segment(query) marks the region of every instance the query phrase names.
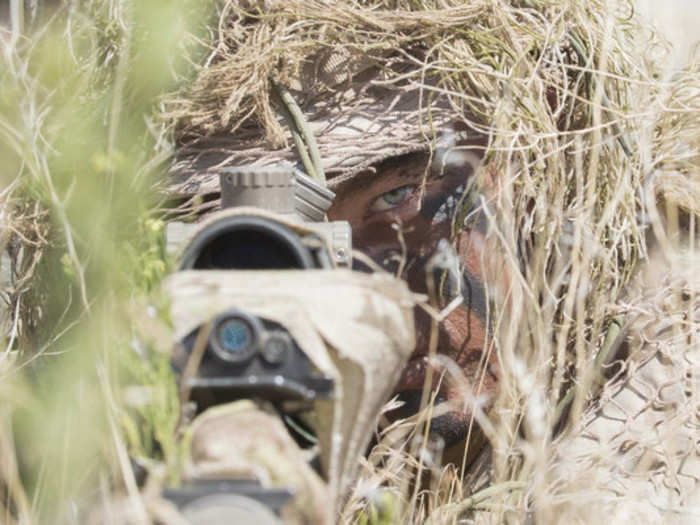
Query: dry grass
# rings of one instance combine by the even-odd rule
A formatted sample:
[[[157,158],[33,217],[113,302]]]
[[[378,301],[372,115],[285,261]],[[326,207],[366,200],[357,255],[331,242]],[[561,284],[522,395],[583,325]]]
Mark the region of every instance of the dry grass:
[[[270,0],[258,2],[220,2],[218,22],[204,38],[209,54],[196,64],[197,77],[164,99],[163,113],[172,126],[182,174],[200,167],[203,156],[215,153],[218,164],[250,159],[296,158],[289,134],[281,123],[269,89],[271,79],[294,90],[312,123],[324,120],[323,110],[337,115],[364,109],[335,96],[355,88],[350,73],[371,71],[376,85],[387,93],[419,92],[435,109],[422,112],[400,133],[403,141],[430,149],[441,118],[458,119],[488,138],[483,178],[498,173],[499,188],[491,202],[481,202],[490,222],[489,238],[505,256],[505,272],[514,277],[508,289],[489,288],[495,334],[483,352],[497,355],[501,377],[499,397],[489,414],[481,413],[477,401],[467,398],[488,441],[490,454],[476,461],[484,468],[462,477],[461,466],[441,466],[437,450],[416,434],[416,422],[404,422],[384,430],[380,442],[364,462],[360,478],[344,509],[342,522],[403,523],[525,523],[596,522],[603,516],[629,520],[634,506],[652,500],[655,520],[692,519],[697,511],[697,473],[684,474],[678,464],[694,465],[693,455],[663,446],[669,432],[697,437],[698,283],[690,278],[697,263],[697,215],[700,201],[700,72],[697,62],[673,77],[660,76],[639,42],[641,29],[625,1],[475,0],[471,2]],[[2,217],[24,254],[10,295],[12,319],[1,367],[16,367],[11,356],[34,360],[41,351],[21,345],[20,328],[30,325],[23,298],[47,236],[45,215],[49,213],[80,312],[96,311],[91,269],[105,262],[90,248],[89,219],[71,213],[71,182],[52,163],[63,144],[53,128],[57,95],[25,64],[34,41],[3,33],[4,85],[12,86],[22,104],[4,105],[0,128],[8,170]],[[80,67],[106,72],[87,84],[107,86],[108,102],[102,109],[105,138],[94,151],[108,165],[106,183],[141,179],[151,165],[143,160],[114,172],[116,130],[123,129],[133,100],[120,91],[120,74],[136,65],[119,61],[121,47],[129,42],[128,1],[102,3],[104,17],[97,33],[88,12],[71,12],[91,47]],[[639,421],[640,431],[620,441],[600,437],[595,408],[609,406],[634,374],[653,383],[642,365],[632,365],[600,394],[600,352],[612,338],[613,319],[632,321],[631,363],[646,363],[651,355],[665,355],[664,381],[688,384],[683,399],[656,412],[676,416],[653,420],[636,418],[663,397],[657,384],[640,410],[617,420],[616,440]],[[87,369],[100,371],[95,391],[107,416],[99,416],[107,431],[93,435],[119,481],[112,484],[104,474],[95,476],[105,494],[115,485],[134,496],[133,474],[124,454],[138,450],[139,432],[126,417],[105,334],[95,339],[99,356],[86,359]],[[16,449],[10,417],[25,383],[3,382],[4,399],[14,400],[0,415],[0,452],[8,494],[3,520],[43,521],[50,506],[42,499],[50,484],[38,482],[29,496],[15,466]],[[651,237],[663,263],[642,285],[631,284],[649,255]],[[169,136],[149,120],[154,145],[139,151],[142,157],[169,150]],[[310,63],[341,57],[347,69],[318,71],[305,80]],[[182,195],[200,195],[209,190],[195,178],[174,188]],[[135,374],[158,389],[168,380],[154,367]],[[128,508],[135,522],[149,522],[148,509],[135,496]],[[143,422],[162,434],[172,421],[157,421],[154,407]],[[321,154],[342,149],[335,139],[319,137]],[[332,177],[352,172],[337,158],[327,171]],[[44,338],[43,351],[57,349],[61,331]],[[417,470],[432,474],[425,488],[412,482]],[[570,392],[566,418],[562,420],[561,400]],[[674,321],[658,329],[650,326],[664,316]],[[668,493],[658,487],[683,477]],[[143,292],[131,282],[126,297]],[[581,436],[601,445],[589,451]],[[28,196],[41,201],[43,206],[26,205]],[[72,468],[64,464],[56,476],[65,476]],[[642,441],[640,432],[659,431]],[[2,376],[19,378],[16,368]],[[113,313],[124,305],[113,299]],[[176,444],[165,451],[177,456]],[[82,315],[67,317],[82,324]]]

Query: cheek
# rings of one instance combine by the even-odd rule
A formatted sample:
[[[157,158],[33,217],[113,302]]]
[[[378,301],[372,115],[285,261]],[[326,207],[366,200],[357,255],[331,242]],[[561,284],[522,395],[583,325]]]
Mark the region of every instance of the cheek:
[[[356,229],[362,226],[362,206],[348,198],[340,199],[337,198],[329,209],[327,213],[329,221],[340,220],[348,221],[353,229],[353,234]]]
[[[467,353],[472,355],[476,352],[479,356],[485,345],[489,332],[486,320],[488,312],[488,299],[484,282],[484,271],[483,264],[488,262],[490,255],[487,251],[487,244],[479,233],[462,232],[457,238],[455,244],[461,267],[461,288],[462,304],[447,316],[443,323],[443,330],[449,340],[447,346],[458,352],[457,358],[468,361]]]
[[[443,347],[450,349],[451,356],[462,368],[475,366],[484,348],[488,338],[488,331],[485,321],[464,305],[454,310],[443,322],[441,328],[444,335]]]
[[[457,251],[464,268],[479,280],[483,287],[485,282],[488,289],[488,301],[498,306],[508,306],[506,299],[512,278],[512,271],[517,271],[507,259],[497,239],[485,237],[482,233],[474,231],[470,234],[461,234],[456,244]]]
[[[463,232],[458,235],[454,244],[458,256],[464,271],[483,283],[485,278],[484,263],[488,262],[492,254],[485,240],[481,234],[474,232]]]
[[[497,369],[498,365],[496,355],[489,343],[489,331],[485,321],[464,305],[451,313],[442,323],[439,352],[448,356],[457,366],[459,373],[449,375],[446,382],[447,397],[452,400],[466,403],[465,407],[469,405],[469,400],[474,396],[487,396],[483,399],[488,407],[493,400],[497,389],[498,379]]]
[[[463,283],[462,293],[463,304],[448,315],[443,324],[442,329],[446,338],[445,347],[450,349],[451,356],[465,373],[465,375],[470,382],[476,382],[493,361],[493,357],[484,358],[483,353],[489,346],[490,331],[486,319],[489,312],[488,304],[495,299],[491,292],[501,286],[494,286],[489,279],[488,297],[484,283],[491,270],[499,269],[502,274],[503,267],[499,262],[502,258],[497,256],[490,242],[479,233],[465,231],[457,236],[455,246],[462,265]],[[492,372],[486,375],[492,376]]]
[[[425,258],[431,255],[439,239],[444,238],[450,231],[443,228],[433,228],[423,217],[413,215],[410,220],[402,220],[399,215],[387,214],[383,217],[366,222],[359,227],[353,229],[353,247],[375,259],[377,263],[381,264],[380,259],[389,252],[401,253],[405,252],[408,259]]]

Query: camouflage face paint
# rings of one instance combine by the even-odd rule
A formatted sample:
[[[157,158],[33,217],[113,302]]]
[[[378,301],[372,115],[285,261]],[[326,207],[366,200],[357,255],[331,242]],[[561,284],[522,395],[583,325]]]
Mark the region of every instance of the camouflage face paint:
[[[480,159],[477,150],[459,146],[437,150],[434,156],[416,153],[386,160],[376,166],[372,171],[338,188],[336,201],[329,212],[329,218],[349,220],[353,228],[354,246],[392,273],[403,267],[402,276],[414,292],[427,293],[427,279],[432,278],[442,296],[434,306],[442,308],[458,295],[462,295],[462,303],[447,315],[438,328],[438,353],[457,365],[463,377],[454,380],[447,378],[438,391],[438,401],[452,401],[457,408],[434,420],[433,431],[449,445],[465,437],[471,421],[471,412],[464,404],[464,388],[468,383],[472,395],[493,396],[496,390],[495,359],[484,350],[488,348],[487,300],[483,282],[483,261],[489,259],[485,220],[479,212],[479,192],[472,180]],[[429,365],[427,358],[431,320],[422,310],[416,309],[417,346],[395,390],[407,404],[394,417],[405,416],[416,410],[416,393],[421,391]],[[458,267],[454,272],[434,271],[430,276],[427,266],[441,239],[447,239],[456,252]],[[439,379],[441,370],[436,370],[434,377]]]

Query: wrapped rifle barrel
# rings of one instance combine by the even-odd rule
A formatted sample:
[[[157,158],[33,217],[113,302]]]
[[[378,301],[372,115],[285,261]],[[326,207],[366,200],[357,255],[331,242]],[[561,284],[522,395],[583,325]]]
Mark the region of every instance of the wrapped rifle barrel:
[[[169,277],[167,284],[176,339],[172,363],[200,413],[190,428],[191,454],[185,472],[189,484],[168,494],[192,523],[212,523],[213,508],[220,508],[222,519],[229,523],[234,515],[261,523],[275,523],[278,515],[287,523],[331,523],[334,519],[333,504],[354,478],[359,459],[367,447],[380,412],[414,346],[413,297],[403,282],[386,275],[350,271],[350,226],[344,222],[321,222],[333,195],[303,175],[284,168],[244,168],[221,173],[223,209],[189,231],[187,225],[169,226],[169,244],[181,244],[180,270]],[[311,468],[316,452],[320,467]]]

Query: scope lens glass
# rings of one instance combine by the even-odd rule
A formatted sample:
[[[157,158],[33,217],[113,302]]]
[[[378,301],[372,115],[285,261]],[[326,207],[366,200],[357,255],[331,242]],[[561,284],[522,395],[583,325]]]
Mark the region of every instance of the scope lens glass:
[[[252,329],[248,323],[241,319],[234,318],[226,320],[220,324],[218,331],[218,341],[221,349],[233,358],[245,358],[247,357],[254,342],[254,335]]]

